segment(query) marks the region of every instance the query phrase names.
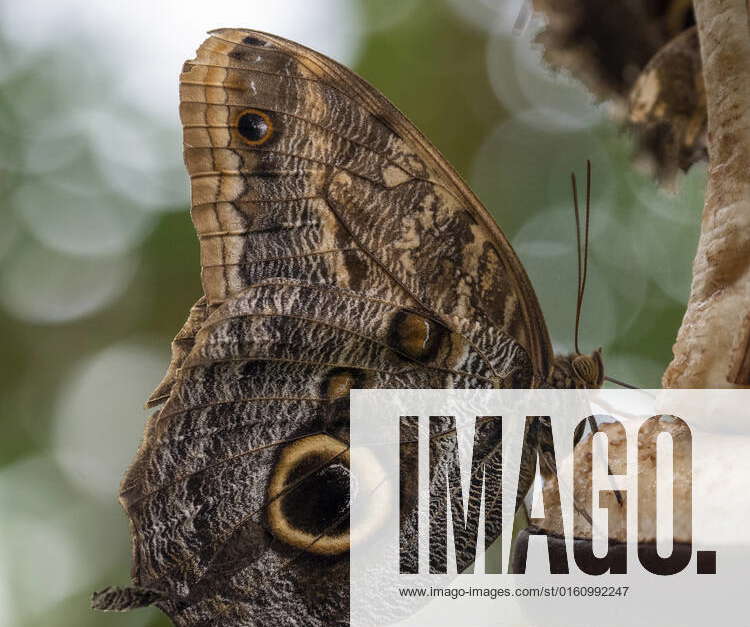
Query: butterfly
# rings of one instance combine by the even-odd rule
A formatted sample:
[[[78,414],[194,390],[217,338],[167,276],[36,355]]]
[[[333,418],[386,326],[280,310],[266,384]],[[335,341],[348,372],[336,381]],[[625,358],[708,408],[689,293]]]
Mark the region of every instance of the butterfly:
[[[349,475],[348,470],[349,391],[354,388],[471,388],[600,387],[603,378],[600,354],[555,356],[537,298],[522,265],[502,231],[444,157],[381,93],[343,65],[298,44],[267,33],[236,29],[214,30],[183,69],[180,80],[180,112],[184,133],[184,158],[191,180],[193,220],[200,243],[202,294],[173,343],[169,371],[147,404],[158,409],[146,424],[143,442],[121,485],[120,500],[130,518],[133,547],[133,587],[108,589],[93,596],[95,608],[117,610],[155,604],[180,626],[295,624],[308,625],[348,624]],[[500,433],[486,430],[487,464],[496,454]],[[535,468],[526,468],[519,481],[528,488]],[[529,434],[528,450],[538,444]]]

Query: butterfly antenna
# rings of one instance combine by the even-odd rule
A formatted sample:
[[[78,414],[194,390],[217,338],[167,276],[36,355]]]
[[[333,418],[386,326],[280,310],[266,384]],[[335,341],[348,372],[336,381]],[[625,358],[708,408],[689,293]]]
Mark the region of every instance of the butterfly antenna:
[[[591,210],[591,162],[587,159],[587,173],[586,196],[585,224],[584,228],[583,249],[583,269],[580,287],[579,309],[582,309],[583,300],[586,286],[588,265],[589,247],[589,230]],[[578,333],[578,328],[575,332]]]
[[[577,284],[576,315],[574,333],[574,348],[576,353],[580,354],[579,346],[578,344],[580,319],[581,301],[582,267],[581,233],[580,228],[580,214],[575,173],[571,173],[571,179],[573,198],[576,234],[577,268],[578,273]]]
[[[587,278],[590,224],[591,204],[591,163],[587,159],[586,201],[583,231],[583,242],[581,235],[581,220],[575,173],[571,173],[571,178],[576,229],[576,239],[578,274],[578,283],[574,337],[574,344],[575,352],[580,354],[579,341],[581,314]]]
[[[575,353],[580,353],[578,340],[579,334],[581,312],[587,277],[591,203],[591,161],[587,160],[586,205],[585,209],[583,246],[581,241],[580,214],[578,202],[575,172],[571,174],[571,178],[573,195],[578,259],[578,289],[576,309],[576,317],[574,337]],[[628,389],[641,389],[635,386],[605,375],[604,379],[615,384]]]
[[[609,376],[604,376],[605,380],[627,389],[637,389],[635,390],[642,389],[637,386],[632,385],[614,378]]]
[[[579,341],[580,320],[587,278],[589,242],[590,230],[591,198],[591,162],[587,159],[586,194],[586,200],[584,220],[583,245],[581,241],[580,212],[578,203],[575,173],[571,175],[572,180],[576,229],[578,268],[578,289],[576,309],[576,316],[574,338],[574,344],[576,353],[580,354]],[[598,432],[598,426],[594,417],[590,415],[589,424],[593,434]],[[621,507],[624,501],[619,490],[615,490],[615,495],[618,503]],[[608,464],[608,474],[612,475],[611,469]]]

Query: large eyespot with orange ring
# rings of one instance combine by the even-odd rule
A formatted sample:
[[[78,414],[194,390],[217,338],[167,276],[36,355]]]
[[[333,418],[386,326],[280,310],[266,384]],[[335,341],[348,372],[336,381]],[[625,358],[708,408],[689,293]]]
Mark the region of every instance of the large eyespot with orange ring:
[[[350,551],[350,541],[358,542],[367,537],[382,524],[383,517],[388,508],[376,498],[365,504],[364,517],[350,522],[350,506],[352,498],[357,499],[373,492],[384,475],[378,463],[368,452],[356,452],[360,478],[353,477],[350,470],[350,451],[348,445],[326,434],[317,434],[297,440],[283,449],[269,481],[267,517],[270,531],[282,542],[312,554],[334,556]]]
[[[263,144],[269,140],[274,132],[274,126],[270,117],[266,112],[256,109],[247,109],[241,111],[237,119],[236,126],[240,135],[245,142],[254,146]]]
[[[349,550],[349,450],[346,444],[327,435],[319,434],[297,440],[283,449],[270,480],[268,490],[268,523],[273,534],[282,541],[292,546],[315,554],[336,555]]]

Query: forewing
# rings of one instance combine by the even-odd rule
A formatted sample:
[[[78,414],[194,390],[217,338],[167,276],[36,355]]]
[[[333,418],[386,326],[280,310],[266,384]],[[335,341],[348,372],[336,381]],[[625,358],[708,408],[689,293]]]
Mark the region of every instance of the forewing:
[[[211,307],[256,282],[271,277],[303,277],[357,290],[367,288],[392,301],[421,308],[443,319],[463,318],[503,329],[530,354],[536,383],[546,378],[551,358],[549,338],[534,293],[517,257],[491,217],[439,152],[383,95],[345,67],[298,44],[265,33],[226,29],[217,31],[199,48],[196,59],[186,63],[181,78],[181,115],[184,127],[185,159],[192,182],[193,218],[200,237],[204,293]]]

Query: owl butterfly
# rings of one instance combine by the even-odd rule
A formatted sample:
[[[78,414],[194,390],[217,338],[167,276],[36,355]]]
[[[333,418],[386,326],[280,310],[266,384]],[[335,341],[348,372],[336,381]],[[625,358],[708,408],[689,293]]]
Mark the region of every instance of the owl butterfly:
[[[350,70],[316,52],[276,36],[247,30],[215,30],[183,68],[180,85],[185,160],[192,184],[192,217],[200,242],[203,294],[173,342],[171,367],[147,405],[161,407],[147,423],[143,442],[123,481],[119,497],[131,521],[134,587],[108,589],[94,596],[94,607],[121,610],[155,603],[180,627],[348,624],[349,531],[348,396],[351,388],[404,388],[589,387],[601,385],[600,355],[555,357],[535,293],[511,245],[482,205],[438,151],[385,97]],[[485,463],[498,461],[500,432],[484,429]],[[434,459],[451,454],[451,438],[433,438]],[[526,460],[535,450],[536,434],[529,429]],[[520,483],[527,488],[534,473],[528,462]]]

